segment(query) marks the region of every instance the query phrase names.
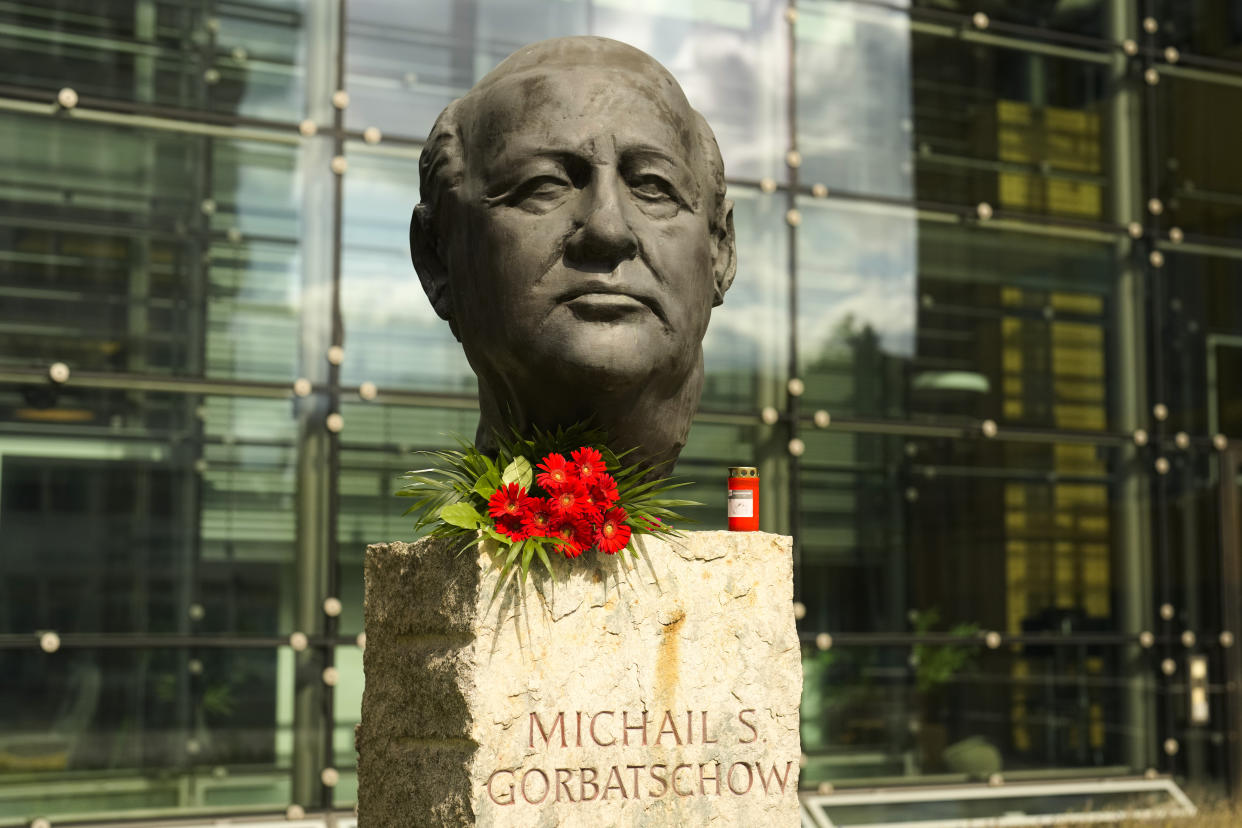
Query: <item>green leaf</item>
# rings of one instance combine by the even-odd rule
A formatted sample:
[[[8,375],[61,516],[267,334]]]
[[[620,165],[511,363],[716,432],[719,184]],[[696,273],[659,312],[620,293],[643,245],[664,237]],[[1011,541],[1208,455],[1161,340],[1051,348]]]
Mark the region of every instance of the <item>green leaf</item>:
[[[538,555],[550,576],[554,573],[550,561],[542,544],[537,543],[535,548]]]
[[[440,519],[452,525],[468,529],[477,529],[482,522],[482,518],[478,511],[471,505],[465,502],[457,502],[442,507],[439,511]]]
[[[533,480],[533,472],[530,462],[523,456],[517,456],[505,468],[501,478],[504,484],[517,483],[524,488],[529,490]]]

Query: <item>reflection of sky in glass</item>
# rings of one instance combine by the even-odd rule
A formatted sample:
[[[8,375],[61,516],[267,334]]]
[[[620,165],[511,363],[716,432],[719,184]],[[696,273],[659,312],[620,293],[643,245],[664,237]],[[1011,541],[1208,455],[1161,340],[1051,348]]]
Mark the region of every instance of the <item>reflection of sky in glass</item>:
[[[213,246],[210,274],[211,294],[207,313],[206,372],[210,376],[283,381],[296,375],[299,316],[303,299],[297,241],[300,231],[298,193],[295,175],[299,152],[295,147],[254,141],[219,141],[214,145],[211,188],[216,204],[209,221],[214,232],[240,231],[242,241],[218,240]]]
[[[417,159],[388,156],[352,144],[348,150],[349,170],[344,179],[344,196],[341,298],[348,358],[342,367],[343,383],[375,382],[380,386],[474,393],[475,379],[448,327],[433,311],[416,275],[409,256],[408,237],[409,216],[418,198]]]
[[[799,338],[803,361],[812,361],[844,346],[846,328],[855,333],[870,327],[879,337],[882,349],[891,355],[912,356],[916,321],[915,288],[917,261],[917,228],[915,212],[909,208],[847,202],[802,200],[798,205],[804,219],[799,236]]]
[[[755,178],[776,173],[785,147],[785,4],[776,0],[713,0],[691,3],[667,3],[656,0],[481,0],[471,14],[445,0],[421,3],[416,20],[399,0],[351,0],[349,6],[347,87],[352,97],[346,120],[354,130],[374,125],[391,134],[425,137],[438,113],[505,57],[525,44],[557,36],[595,34],[626,42],[651,54],[668,68],[681,83],[692,105],[702,112],[715,131],[731,176]]]
[[[787,241],[784,222],[784,200],[778,196],[763,195],[754,190],[732,190],[729,195],[735,202],[738,266],[736,278],[722,305],[714,310],[704,342],[705,367],[707,378],[702,406],[712,408],[729,406],[752,409],[763,400],[769,400],[773,388],[785,374],[788,350],[788,280]]]
[[[226,79],[241,75],[240,99],[229,110],[252,117],[293,121],[303,118],[306,109],[305,90],[306,25],[307,3],[318,0],[264,0],[251,5],[262,6],[257,15],[230,14],[227,7],[220,9],[216,18],[219,24],[215,39],[218,57],[212,62]],[[288,20],[300,21],[301,25],[289,26]],[[271,11],[271,19],[263,19],[263,14]],[[228,88],[231,84],[227,81],[220,86]]]
[[[833,189],[892,197],[912,196],[910,53],[909,20],[905,12],[848,2],[822,2],[800,7],[797,29],[798,113],[800,150],[804,159],[802,174],[804,181],[822,183]]]
[[[773,0],[715,0],[711,2],[669,3],[662,0],[597,0],[591,33],[627,42],[657,58],[678,79],[692,105],[702,113],[715,132],[730,176],[748,178],[775,175],[786,146],[786,25],[782,14],[787,4]]]

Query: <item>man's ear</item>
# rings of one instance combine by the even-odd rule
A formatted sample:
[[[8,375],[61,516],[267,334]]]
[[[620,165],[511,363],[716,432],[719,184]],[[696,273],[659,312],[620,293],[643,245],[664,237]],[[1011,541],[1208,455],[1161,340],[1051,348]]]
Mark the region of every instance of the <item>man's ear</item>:
[[[736,247],[733,216],[733,202],[727,199],[722,203],[723,220],[719,222],[713,236],[713,271],[715,283],[715,291],[713,306],[718,306],[723,303],[725,293],[733,282],[736,271]]]
[[[420,203],[414,209],[411,220],[409,237],[412,261],[425,292],[435,312],[443,319],[452,323],[452,301],[447,268],[440,254],[437,235],[432,225],[431,214],[427,204]]]

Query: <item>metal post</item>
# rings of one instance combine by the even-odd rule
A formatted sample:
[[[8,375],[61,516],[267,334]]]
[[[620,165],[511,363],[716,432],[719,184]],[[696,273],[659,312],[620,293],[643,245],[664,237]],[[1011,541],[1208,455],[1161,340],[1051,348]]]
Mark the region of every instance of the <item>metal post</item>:
[[[1219,511],[1221,527],[1221,566],[1220,577],[1222,630],[1230,633],[1233,639],[1223,652],[1224,675],[1218,680],[1227,688],[1224,698],[1227,766],[1225,774],[1228,794],[1236,799],[1242,791],[1242,690],[1242,651],[1239,647],[1239,639],[1242,628],[1242,501],[1242,492],[1238,484],[1239,469],[1242,464],[1242,450],[1236,449],[1220,453]]]
[[[294,578],[293,615],[298,630],[310,636],[323,635],[325,628],[322,606],[329,584],[329,555],[332,498],[331,461],[333,445],[324,422],[330,410],[330,370],[326,355],[333,339],[333,252],[336,181],[330,167],[336,138],[329,136],[304,140],[299,150],[298,167],[302,191],[300,249],[302,279],[300,327],[300,375],[311,381],[317,392],[297,402],[298,442]],[[318,808],[323,796],[320,773],[330,760],[325,754],[324,685],[321,678],[323,650],[313,647],[296,655],[294,671],[292,790],[294,803]],[[335,113],[330,102],[337,83],[338,17],[336,1],[307,4],[304,21],[307,116],[319,125],[334,124]]]
[[[1152,629],[1151,586],[1152,557],[1143,504],[1147,503],[1146,480],[1137,448],[1130,444],[1119,451],[1117,470],[1114,567],[1118,588],[1120,632],[1133,634]],[[1130,433],[1144,424],[1147,405],[1145,384],[1146,364],[1145,286],[1142,267],[1137,267],[1132,239],[1122,236],[1116,246],[1117,277],[1113,305],[1112,371],[1110,392],[1117,428]],[[1128,58],[1119,50],[1113,56],[1109,81],[1111,94],[1108,101],[1108,180],[1112,195],[1112,220],[1124,225],[1141,219],[1141,197],[1135,183],[1142,180],[1141,150],[1139,141],[1140,101],[1128,71]],[[1145,678],[1135,677],[1127,686],[1124,697],[1127,734],[1125,756],[1134,769],[1146,769],[1155,755],[1155,732]],[[1137,11],[1129,0],[1110,0],[1107,16],[1107,37],[1116,43],[1135,36],[1138,30]],[[1139,665],[1144,657],[1140,647],[1131,644],[1122,648],[1123,665]]]

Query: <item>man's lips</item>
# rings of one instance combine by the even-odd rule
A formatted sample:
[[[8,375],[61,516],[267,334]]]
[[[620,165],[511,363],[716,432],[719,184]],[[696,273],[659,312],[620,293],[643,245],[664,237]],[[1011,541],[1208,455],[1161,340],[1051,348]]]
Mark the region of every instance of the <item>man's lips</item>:
[[[578,284],[560,294],[557,298],[558,304],[570,305],[580,315],[603,318],[613,318],[629,313],[645,309],[663,321],[665,319],[661,305],[654,297],[613,284],[591,281]]]

